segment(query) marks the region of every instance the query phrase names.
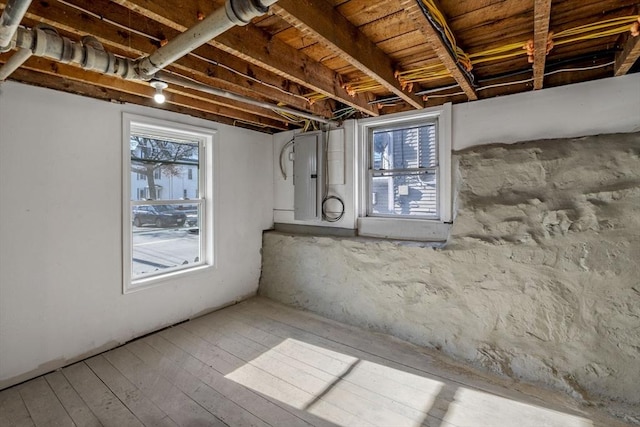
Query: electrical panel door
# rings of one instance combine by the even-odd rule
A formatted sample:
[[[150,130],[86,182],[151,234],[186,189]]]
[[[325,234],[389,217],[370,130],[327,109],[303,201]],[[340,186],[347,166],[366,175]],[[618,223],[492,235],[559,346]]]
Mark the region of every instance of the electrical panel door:
[[[293,146],[294,158],[293,162],[294,204],[294,220],[313,220],[321,218],[321,208],[324,184],[323,173],[323,132],[307,132],[295,136]]]

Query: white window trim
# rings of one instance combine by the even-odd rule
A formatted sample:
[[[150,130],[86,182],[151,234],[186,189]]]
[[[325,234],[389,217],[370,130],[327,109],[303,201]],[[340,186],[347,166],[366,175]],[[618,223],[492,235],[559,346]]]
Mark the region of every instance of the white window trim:
[[[218,192],[216,187],[218,182],[215,175],[219,169],[216,164],[218,157],[217,130],[128,113],[123,113],[122,120],[122,215],[123,269],[122,273],[123,281],[122,290],[123,294],[133,293],[173,281],[178,278],[213,268],[215,268],[217,255],[214,244],[217,233],[216,221],[217,197]],[[204,252],[204,256],[200,263],[191,267],[178,270],[171,270],[165,273],[154,276],[132,280],[131,273],[132,252],[131,183],[130,162],[130,145],[131,128],[136,125],[152,128],[160,134],[164,132],[168,134],[178,132],[192,135],[198,139],[203,140],[204,150],[202,154],[201,170],[198,177],[204,199],[202,220],[205,232],[200,232],[201,247]]]
[[[359,120],[356,129],[356,138],[358,150],[357,157],[359,167],[358,172],[357,204],[358,220],[358,234],[364,236],[394,239],[428,241],[446,241],[453,218],[452,203],[451,143],[452,131],[452,111],[451,102],[441,106],[415,111],[406,112]],[[369,187],[368,178],[369,152],[368,141],[369,131],[373,128],[403,124],[421,120],[430,121],[437,120],[438,124],[438,197],[439,219],[422,218],[418,219],[408,218],[395,218],[367,216],[367,203]]]

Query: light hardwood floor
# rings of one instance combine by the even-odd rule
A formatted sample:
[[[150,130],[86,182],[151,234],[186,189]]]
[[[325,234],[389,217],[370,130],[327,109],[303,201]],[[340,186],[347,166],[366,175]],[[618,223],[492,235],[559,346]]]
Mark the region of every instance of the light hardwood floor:
[[[0,392],[0,426],[189,426],[426,426],[439,427],[556,426],[561,427],[620,426],[624,424],[581,406],[564,395],[481,373],[446,359],[438,353],[383,335],[369,332],[284,306],[263,298],[253,299],[153,334],[97,356]]]

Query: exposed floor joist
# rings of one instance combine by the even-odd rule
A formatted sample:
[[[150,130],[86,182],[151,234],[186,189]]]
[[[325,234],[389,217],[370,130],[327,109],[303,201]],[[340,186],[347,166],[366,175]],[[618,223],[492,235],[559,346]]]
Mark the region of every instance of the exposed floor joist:
[[[136,14],[132,17],[130,11],[118,5],[111,3],[104,5],[84,0],[66,0],[66,5],[59,2],[44,3],[40,2],[32,3],[25,21],[29,23],[43,23],[69,32],[70,37],[79,38],[87,34],[80,29],[90,25],[92,29],[91,34],[96,37],[112,51],[124,56],[137,57],[150,53],[158,47],[161,39],[171,39],[180,33],[176,30]],[[185,56],[170,67],[202,83],[238,94],[267,102],[275,100],[288,106],[323,116],[330,116],[331,112],[325,102],[311,106],[307,100],[294,92],[301,92],[300,88],[292,88],[289,81],[245,62],[216,48],[206,45],[195,50],[193,54]],[[108,21],[91,15],[98,15],[107,11],[110,17]],[[136,30],[128,30],[127,26],[131,26],[132,18],[136,25]],[[293,89],[293,93],[288,93],[284,88]]]
[[[254,115],[260,127],[263,119],[274,120],[272,106],[286,107],[305,117],[345,119],[389,114],[410,109],[491,97],[596,79],[633,72],[640,57],[640,39],[629,37],[629,24],[634,34],[638,12],[638,0],[622,0],[603,2],[596,0],[535,0],[531,2],[472,0],[460,2],[440,2],[433,0],[278,0],[266,14],[256,18],[247,26],[235,27],[167,66],[165,70],[199,83],[193,86],[193,115],[200,115],[202,102]],[[62,36],[81,43],[84,36],[95,36],[108,52],[134,60],[150,54],[223,6],[227,0],[183,0],[179,1],[119,0],[96,2],[89,0],[48,0],[31,3],[21,25],[31,28],[41,23],[51,26]],[[135,95],[125,92],[132,87],[113,79],[113,86],[98,88],[123,95],[112,99],[133,99],[144,106],[150,93]],[[211,96],[205,87],[228,92],[253,101],[244,106]],[[473,74],[467,71],[469,65],[455,48],[457,44],[473,56]],[[294,128],[304,126],[305,120],[278,116],[278,120]],[[549,24],[561,33],[554,35],[556,46],[547,54]],[[191,97],[175,80],[168,90]],[[43,77],[51,88],[58,88],[52,73]],[[79,76],[60,73],[57,77],[68,83]],[[520,72],[535,76],[523,85]],[[7,61],[13,52],[0,54],[0,62]],[[521,48],[525,41],[532,66]],[[259,127],[263,132],[274,132],[280,128]],[[554,73],[559,72],[563,66],[562,74],[544,75],[545,68]],[[400,90],[411,81],[415,89]],[[418,98],[411,92],[423,93],[429,98]],[[0,11],[6,7],[7,0],[0,0]],[[404,72],[399,83],[395,71]],[[92,95],[102,100],[101,91]],[[85,93],[91,93],[74,82]]]
[[[236,27],[229,30],[212,40],[209,44],[253,64],[263,68],[294,82],[359,110],[369,115],[377,116],[379,114],[376,108],[370,104],[364,94],[359,94],[352,96],[348,94],[336,72],[313,60],[303,53],[250,24],[244,27]],[[127,7],[141,14],[171,27],[179,31],[184,31],[195,23],[197,14],[206,14],[211,11],[197,10],[195,3],[187,2],[181,8],[174,10],[158,3],[141,0],[113,0],[117,3]],[[251,43],[246,42],[251,39]]]
[[[332,6],[324,0],[280,0],[272,6],[272,11],[304,34],[309,34],[339,56],[363,72],[410,105],[419,109],[424,107],[424,102],[418,97],[403,90],[399,81],[394,77],[395,68],[392,60]]]
[[[536,0],[534,6],[534,57],[533,68],[534,90],[542,89],[544,80],[544,74],[546,59],[551,7],[552,0]]]
[[[628,35],[625,42],[622,46],[622,50],[616,55],[615,61],[614,72],[615,76],[625,75],[640,57],[640,36],[633,37]]]
[[[44,87],[60,91],[118,103],[128,103],[161,109],[213,121],[227,125],[244,127],[256,130],[262,130],[263,126],[236,120],[226,117],[217,115],[213,113],[193,109],[191,106],[186,107],[166,102],[160,106],[147,96],[139,96],[126,93],[119,90],[111,89],[97,86],[87,82],[75,81],[56,75],[49,75],[34,71],[25,68],[21,68],[12,73],[12,78],[17,81],[36,86]]]
[[[456,60],[452,56],[438,33],[426,17],[417,3],[418,0],[400,0],[407,14],[416,24],[440,60],[453,77],[464,92],[469,100],[477,100],[478,97],[471,83],[466,76],[460,69]]]
[[[167,102],[184,107],[190,107],[208,113],[248,123],[252,123],[256,126],[285,130],[289,128],[282,118],[272,112],[260,111],[256,108],[248,107],[238,102],[222,102],[214,97],[204,98],[195,91],[181,88],[166,89],[167,95]],[[77,67],[48,60],[44,58],[32,57],[25,64],[23,68],[41,73],[43,80],[47,74],[55,78],[63,74],[66,79],[78,82],[88,82],[98,87],[108,89],[116,87],[122,92],[141,97],[152,98],[154,90],[144,81],[127,81],[116,77],[83,70]]]

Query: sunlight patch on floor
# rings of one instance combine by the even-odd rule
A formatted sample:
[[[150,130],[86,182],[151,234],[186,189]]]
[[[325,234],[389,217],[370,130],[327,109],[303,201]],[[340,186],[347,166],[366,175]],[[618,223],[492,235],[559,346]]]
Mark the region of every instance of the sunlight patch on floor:
[[[367,421],[374,424],[420,426],[443,385],[443,383],[379,364],[362,360],[337,352],[296,340],[287,339],[233,372],[229,373],[226,377],[258,392],[337,424],[350,426],[359,421]]]
[[[284,341],[227,375],[227,378],[266,396],[341,426],[365,425],[392,426],[408,426],[437,425],[442,427],[491,426],[594,427],[590,420],[463,387],[458,383],[446,383],[385,365],[358,358],[293,339],[285,339]]]
[[[492,394],[460,387],[456,392],[454,401],[450,405],[444,420],[458,427],[472,426],[477,427],[511,426],[520,427],[530,426],[561,427],[593,427],[592,421],[584,418],[521,402],[497,396]]]

